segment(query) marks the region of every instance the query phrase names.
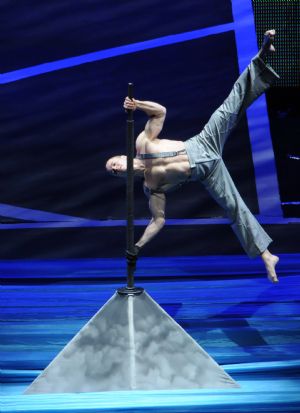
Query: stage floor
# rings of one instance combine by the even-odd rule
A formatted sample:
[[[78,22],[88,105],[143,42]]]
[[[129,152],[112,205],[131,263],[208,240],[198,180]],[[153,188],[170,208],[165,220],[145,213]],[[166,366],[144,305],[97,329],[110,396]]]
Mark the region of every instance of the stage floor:
[[[46,395],[21,395],[28,385],[78,331],[113,294],[118,287],[123,285],[122,278],[125,273],[124,259],[23,260],[1,261],[0,268],[3,285],[1,292],[1,400],[1,412],[78,412],[123,411],[138,412],[143,410],[182,412],[300,412],[300,333],[300,305],[299,301],[300,273],[300,254],[282,254],[278,269],[280,280],[278,285],[270,284],[264,274],[263,266],[259,260],[250,260],[244,256],[218,256],[151,258],[140,258],[137,274],[137,284],[142,286],[240,385],[240,389],[220,390],[141,391]]]

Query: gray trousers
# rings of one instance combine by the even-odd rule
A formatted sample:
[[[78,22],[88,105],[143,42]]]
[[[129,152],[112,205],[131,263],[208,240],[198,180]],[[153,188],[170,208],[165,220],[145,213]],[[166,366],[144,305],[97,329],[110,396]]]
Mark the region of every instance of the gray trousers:
[[[224,210],[231,221],[232,228],[249,257],[255,257],[265,251],[272,240],[267,234],[245,204],[238,191],[222,159],[223,147],[229,135],[249,105],[265,91],[279,76],[257,56],[256,56],[236,81],[229,95],[220,107],[215,111],[202,131],[197,135],[186,141],[185,145],[191,168],[192,174],[191,181],[197,180],[202,182],[209,193]]]

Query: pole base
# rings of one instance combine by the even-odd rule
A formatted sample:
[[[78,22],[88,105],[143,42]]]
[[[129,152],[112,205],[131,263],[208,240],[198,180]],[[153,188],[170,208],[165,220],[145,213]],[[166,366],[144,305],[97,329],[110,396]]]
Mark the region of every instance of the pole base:
[[[139,295],[143,293],[144,291],[144,289],[140,287],[126,287],[128,286],[120,288],[117,291],[119,295]]]

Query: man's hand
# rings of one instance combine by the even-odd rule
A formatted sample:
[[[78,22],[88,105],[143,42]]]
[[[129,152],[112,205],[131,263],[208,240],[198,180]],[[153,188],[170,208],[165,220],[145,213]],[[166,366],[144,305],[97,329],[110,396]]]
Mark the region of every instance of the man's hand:
[[[133,251],[133,252],[128,251],[130,250],[126,250],[126,256],[127,260],[132,261],[136,261],[138,257],[138,255],[140,248],[135,245]]]
[[[126,97],[124,101],[123,107],[125,108],[123,109],[130,110],[134,110],[132,111],[136,110],[137,106],[136,101],[133,99],[128,98],[130,97]]]
[[[140,248],[135,245],[134,247],[134,251],[132,252],[131,252],[128,250],[126,250],[126,256],[128,265],[134,267],[134,272],[136,268],[136,262],[138,258],[138,255]]]

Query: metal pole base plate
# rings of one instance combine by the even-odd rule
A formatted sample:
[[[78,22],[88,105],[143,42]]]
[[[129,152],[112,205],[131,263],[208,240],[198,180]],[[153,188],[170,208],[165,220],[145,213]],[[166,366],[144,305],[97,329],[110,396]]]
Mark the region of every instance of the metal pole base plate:
[[[133,288],[127,287],[122,287],[117,290],[118,294],[123,295],[139,295],[143,293],[144,291],[144,289],[140,287],[131,287]]]

